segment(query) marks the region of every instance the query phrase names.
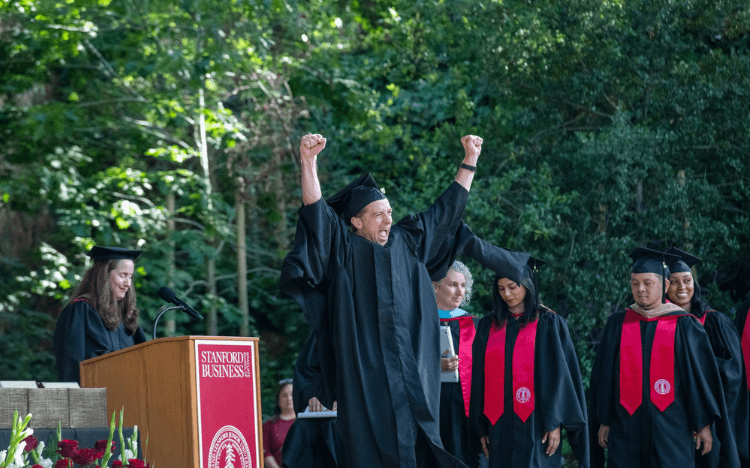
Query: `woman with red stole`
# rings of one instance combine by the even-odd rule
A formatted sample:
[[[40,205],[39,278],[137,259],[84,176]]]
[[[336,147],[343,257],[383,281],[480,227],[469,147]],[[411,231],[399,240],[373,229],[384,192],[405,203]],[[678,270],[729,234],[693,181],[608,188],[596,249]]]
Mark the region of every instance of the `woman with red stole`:
[[[561,428],[565,427],[579,467],[589,467],[589,454],[585,395],[579,365],[566,320],[541,304],[538,294],[535,270],[545,263],[524,253],[510,263],[504,262],[491,266],[496,273],[493,285],[493,311],[481,320],[474,340],[471,406],[471,416],[485,454],[489,459],[490,468],[510,467],[514,468],[551,467],[559,468],[561,464]]]
[[[470,302],[473,278],[468,268],[461,261],[454,261],[444,279],[433,283],[441,326],[449,327],[455,354],[451,357],[441,357],[441,372],[446,373],[458,371],[458,382],[441,382],[440,405],[440,436],[445,450],[463,462],[470,468],[477,467],[481,450],[478,441],[470,430],[469,418],[472,365],[472,346],[476,332],[477,318],[461,308]]]
[[[748,395],[744,388],[742,348],[737,330],[728,316],[711,308],[702,298],[701,289],[698,283],[694,278],[691,269],[701,259],[673,246],[667,253],[680,257],[667,264],[669,271],[669,284],[667,295],[669,300],[697,318],[704,328],[710,341],[714,357],[719,370],[727,411],[730,416],[732,434],[735,439],[742,466],[748,466],[750,462],[748,459],[747,418],[740,417],[742,407],[748,409]],[[728,465],[721,459],[721,450],[713,450],[705,455],[696,450],[695,467],[704,468]],[[713,440],[718,439],[714,425],[711,429]]]

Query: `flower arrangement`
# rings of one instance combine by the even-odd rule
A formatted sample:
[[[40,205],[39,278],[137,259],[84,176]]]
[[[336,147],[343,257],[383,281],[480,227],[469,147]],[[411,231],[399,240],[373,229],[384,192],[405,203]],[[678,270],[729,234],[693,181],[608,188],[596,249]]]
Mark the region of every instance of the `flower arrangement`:
[[[0,452],[0,468],[69,468],[74,466],[104,468],[151,468],[150,464],[137,458],[138,444],[137,440],[138,431],[136,426],[133,435],[129,439],[124,438],[122,431],[124,408],[120,413],[118,430],[120,447],[122,447],[120,459],[112,460],[111,466],[109,463],[116,446],[113,440],[115,433],[115,412],[112,416],[109,437],[97,442],[93,448],[80,448],[77,440],[62,440],[61,435],[61,429],[59,425],[55,436],[47,447],[33,435],[33,430],[27,426],[32,416],[31,413],[22,419],[14,411],[9,448]],[[57,447],[56,451],[51,447]]]

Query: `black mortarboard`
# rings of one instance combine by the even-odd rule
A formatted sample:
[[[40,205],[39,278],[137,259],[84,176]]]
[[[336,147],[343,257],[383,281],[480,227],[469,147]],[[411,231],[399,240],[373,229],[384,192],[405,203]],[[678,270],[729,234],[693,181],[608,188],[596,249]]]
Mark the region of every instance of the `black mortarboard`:
[[[127,259],[134,260],[143,252],[139,250],[131,250],[118,247],[109,247],[95,246],[86,254],[93,259],[95,263],[103,262],[111,260]]]
[[[371,174],[367,172],[349,184],[344,188],[325,201],[349,226],[351,218],[355,216],[365,207],[372,202],[387,198],[380,189]]]
[[[679,256],[679,258],[675,261],[668,262],[668,266],[670,273],[691,272],[690,268],[698,262],[700,258],[692,255],[676,247],[671,247],[668,253]]]
[[[523,277],[528,276],[529,271],[533,271],[547,263],[539,259],[532,257],[529,253],[516,251],[508,249],[498,249],[495,252],[495,258],[490,267],[495,273],[496,278],[507,278],[520,285]]]
[[[679,256],[667,253],[641,246],[639,246],[630,254],[630,258],[635,259],[631,269],[631,273],[639,274],[640,273],[653,273],[667,277],[670,273],[666,264],[679,260]]]

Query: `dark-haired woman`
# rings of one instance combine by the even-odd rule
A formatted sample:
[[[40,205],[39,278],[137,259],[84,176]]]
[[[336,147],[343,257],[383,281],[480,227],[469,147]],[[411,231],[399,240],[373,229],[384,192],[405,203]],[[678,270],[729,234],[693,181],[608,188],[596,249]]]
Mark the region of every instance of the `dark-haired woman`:
[[[263,424],[263,446],[265,466],[269,468],[280,468],[282,465],[282,450],[285,440],[290,429],[296,418],[296,413],[294,407],[292,379],[281,380],[276,396],[274,415]]]
[[[516,468],[547,467],[559,468],[561,464],[561,428],[566,427],[569,441],[580,467],[589,467],[589,455],[585,398],[579,365],[569,332],[566,320],[541,304],[538,295],[534,269],[544,263],[526,254],[514,263],[492,266],[496,274],[493,286],[493,312],[481,320],[474,343],[471,407],[471,414],[491,468],[508,467]]]
[[[713,309],[701,299],[701,287],[693,277],[691,269],[700,259],[680,249],[673,247],[667,252],[681,257],[668,265],[670,274],[667,296],[670,301],[681,307],[699,320],[707,333],[720,374],[728,414],[730,418],[730,428],[736,443],[742,466],[750,466],[747,417],[741,416],[748,411],[748,396],[746,384],[743,380],[743,360],[739,334],[731,319],[724,314]],[[700,452],[696,450],[695,467],[714,467],[725,466],[720,450],[712,450],[704,456]],[[712,426],[712,439],[717,440],[716,428]]]
[[[146,337],[138,322],[139,314],[136,304],[136,295],[132,280],[134,269],[134,261],[142,251],[111,247],[94,246],[88,254],[96,262],[84,274],[82,281],[73,294],[71,300],[58,317],[54,337],[54,345],[59,381],[72,382],[79,382],[79,365],[81,361],[145,342]]]

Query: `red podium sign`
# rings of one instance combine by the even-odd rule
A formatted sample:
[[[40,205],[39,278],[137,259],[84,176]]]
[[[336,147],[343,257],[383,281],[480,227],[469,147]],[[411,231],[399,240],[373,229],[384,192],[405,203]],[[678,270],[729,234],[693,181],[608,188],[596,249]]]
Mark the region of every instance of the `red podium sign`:
[[[256,342],[204,340],[195,340],[198,419],[198,428],[201,468],[260,468],[260,443],[261,433],[258,425],[260,408],[255,404],[258,400],[255,361],[257,351]]]

